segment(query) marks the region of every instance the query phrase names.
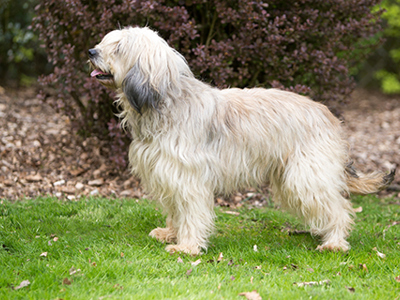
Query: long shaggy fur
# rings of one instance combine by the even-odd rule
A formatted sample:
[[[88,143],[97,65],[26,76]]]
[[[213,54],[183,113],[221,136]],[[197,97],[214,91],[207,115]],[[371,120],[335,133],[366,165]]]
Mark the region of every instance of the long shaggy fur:
[[[274,89],[240,89],[234,88],[219,90],[196,79],[182,56],[168,45],[157,33],[147,28],[127,28],[110,32],[94,49],[89,50],[91,64],[95,70],[92,75],[105,85],[115,89],[118,93],[117,101],[121,108],[122,123],[129,129],[133,137],[129,152],[129,159],[132,170],[142,181],[147,191],[162,204],[167,214],[167,228],[155,228],[149,235],[172,244],[166,247],[169,252],[181,251],[195,255],[207,246],[207,240],[214,227],[214,194],[228,194],[240,188],[270,183],[275,198],[283,207],[304,219],[312,233],[322,237],[322,244],[319,249],[346,250],[350,247],[346,240],[352,223],[352,206],[344,196],[350,192],[363,193],[375,192],[390,184],[394,174],[377,173],[361,176],[348,163],[347,144],[344,140],[340,122],[325,106],[293,93]]]

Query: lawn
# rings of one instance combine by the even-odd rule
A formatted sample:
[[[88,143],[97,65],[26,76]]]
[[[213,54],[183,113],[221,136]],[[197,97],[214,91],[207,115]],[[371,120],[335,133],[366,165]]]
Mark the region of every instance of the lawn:
[[[1,200],[0,209],[0,299],[217,299],[247,299],[241,293],[256,290],[263,299],[400,299],[400,224],[395,223],[400,219],[400,206],[392,199],[381,199],[369,196],[353,198],[354,207],[362,206],[362,212],[358,213],[354,229],[349,239],[352,249],[347,253],[321,253],[315,250],[320,241],[305,231],[300,221],[285,213],[270,207],[258,209],[243,207],[232,214],[225,208],[216,208],[217,215],[216,230],[210,241],[210,246],[207,252],[198,257],[177,254],[171,255],[165,252],[164,245],[149,237],[148,233],[154,228],[165,225],[165,218],[154,204],[146,200],[89,198],[78,201],[63,201],[53,198],[40,198],[15,202]],[[309,287],[308,282],[321,282]]]

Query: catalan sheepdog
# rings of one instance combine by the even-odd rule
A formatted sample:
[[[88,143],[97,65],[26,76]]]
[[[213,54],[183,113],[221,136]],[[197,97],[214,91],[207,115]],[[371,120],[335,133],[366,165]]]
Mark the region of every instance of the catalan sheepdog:
[[[129,130],[133,138],[129,151],[129,159],[132,170],[141,180],[146,190],[161,203],[167,215],[166,228],[156,228],[150,232],[150,236],[170,244],[165,249],[170,252],[183,252],[195,255],[207,247],[207,242],[214,225],[214,195],[228,194],[240,188],[269,184],[275,200],[283,208],[302,218],[312,234],[320,236],[322,241],[319,250],[349,250],[349,243],[345,240],[351,230],[353,210],[350,201],[346,198],[350,193],[365,194],[376,192],[386,187],[394,178],[394,169],[388,176],[381,172],[364,175],[356,171],[349,161],[347,144],[339,120],[323,105],[295,93],[273,89],[256,88],[248,89],[229,88],[221,90],[196,79],[183,56],[171,47],[154,31],[148,28],[130,27],[108,33],[99,44],[89,50],[89,60],[94,72],[90,74],[101,83],[117,92],[117,102],[121,110],[122,125]]]

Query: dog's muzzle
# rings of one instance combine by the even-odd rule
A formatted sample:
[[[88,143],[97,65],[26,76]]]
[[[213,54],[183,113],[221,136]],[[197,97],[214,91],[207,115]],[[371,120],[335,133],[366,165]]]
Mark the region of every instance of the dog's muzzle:
[[[88,53],[90,61],[92,64],[94,68],[90,75],[92,77],[96,77],[97,80],[104,84],[109,84],[112,80],[113,82],[113,75],[110,73],[102,70],[96,66],[96,61],[99,55],[98,51],[94,48],[88,50]]]

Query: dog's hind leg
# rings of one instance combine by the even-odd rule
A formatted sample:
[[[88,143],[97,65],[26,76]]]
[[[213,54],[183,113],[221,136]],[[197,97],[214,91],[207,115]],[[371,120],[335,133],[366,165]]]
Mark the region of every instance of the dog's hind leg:
[[[343,169],[340,164],[336,164],[327,160],[322,163],[299,158],[296,163],[296,158],[292,158],[291,164],[287,168],[285,173],[281,180],[275,188],[278,192],[278,196],[282,203],[282,206],[302,217],[310,228],[311,233],[322,237],[322,245],[318,246],[317,250],[347,251],[349,248],[349,244],[346,240],[351,228],[353,222],[351,216],[354,213],[350,201],[343,197],[342,193],[346,188]]]

